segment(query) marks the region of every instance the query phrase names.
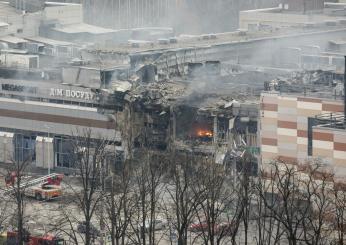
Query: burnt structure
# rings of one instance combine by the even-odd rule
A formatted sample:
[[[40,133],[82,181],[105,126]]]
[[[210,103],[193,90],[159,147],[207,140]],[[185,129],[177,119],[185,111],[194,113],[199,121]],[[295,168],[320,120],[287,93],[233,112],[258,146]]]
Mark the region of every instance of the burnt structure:
[[[126,158],[145,148],[155,151],[161,151],[174,150],[178,152],[192,152],[196,155],[208,156],[214,158],[217,163],[230,165],[236,167],[235,161],[246,151],[250,150],[256,154],[258,153],[257,133],[257,121],[259,108],[255,98],[248,93],[242,94],[238,88],[232,88],[227,90],[229,77],[224,77],[219,74],[219,61],[208,62],[205,67],[212,66],[211,72],[195,73],[193,77],[188,76],[177,79],[161,80],[154,82],[146,82],[137,77],[129,81],[115,81],[107,90],[106,95],[104,89],[99,91],[99,98],[115,98],[107,101],[99,108],[101,112],[105,108],[110,108],[116,104],[117,108],[114,115],[117,121],[118,130],[122,132],[122,141]],[[126,85],[130,86],[126,89],[118,89]],[[213,90],[209,89],[210,86],[215,88]]]

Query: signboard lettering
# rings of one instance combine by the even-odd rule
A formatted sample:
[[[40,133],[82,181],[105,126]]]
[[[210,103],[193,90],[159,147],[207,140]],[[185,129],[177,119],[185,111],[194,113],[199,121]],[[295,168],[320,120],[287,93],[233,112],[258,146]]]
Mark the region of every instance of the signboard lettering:
[[[38,93],[37,92],[37,87],[25,86],[13,84],[1,84],[1,89],[5,91],[20,92],[24,92],[34,94]]]
[[[94,98],[94,94],[90,92],[74,90],[68,90],[52,88],[50,90],[50,96],[60,97],[73,98],[87,100],[93,100]]]

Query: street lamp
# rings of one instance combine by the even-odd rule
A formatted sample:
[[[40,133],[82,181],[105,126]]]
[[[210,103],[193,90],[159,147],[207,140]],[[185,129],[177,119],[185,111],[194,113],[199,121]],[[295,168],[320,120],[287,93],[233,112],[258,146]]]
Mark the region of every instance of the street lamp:
[[[50,171],[51,173],[50,168],[50,148],[48,147],[47,146],[48,150],[48,157],[47,155],[48,161],[48,175],[50,175]],[[44,127],[47,128],[48,132],[48,138],[49,138],[51,126],[50,128],[49,126],[45,124]],[[52,143],[53,145],[53,140]]]

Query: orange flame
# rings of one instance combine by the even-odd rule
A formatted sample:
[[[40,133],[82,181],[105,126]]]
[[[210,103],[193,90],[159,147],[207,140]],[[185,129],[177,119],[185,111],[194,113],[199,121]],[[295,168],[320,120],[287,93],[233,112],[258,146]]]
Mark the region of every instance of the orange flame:
[[[213,136],[213,132],[212,131],[204,130],[198,130],[197,135],[200,137],[211,137]]]

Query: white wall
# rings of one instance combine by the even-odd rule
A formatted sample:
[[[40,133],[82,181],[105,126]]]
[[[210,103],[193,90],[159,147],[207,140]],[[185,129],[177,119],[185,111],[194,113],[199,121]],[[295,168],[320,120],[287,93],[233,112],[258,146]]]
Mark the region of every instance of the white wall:
[[[13,142],[13,133],[1,132],[0,133],[0,162],[5,163],[11,163],[14,151]]]
[[[61,24],[65,25],[66,24],[73,24],[82,23],[83,20],[82,5],[78,4],[73,4],[75,5],[58,6],[46,7],[44,11],[44,16],[46,20],[58,20]]]
[[[36,140],[35,148],[36,158],[36,165],[37,167],[48,168],[48,165],[50,168],[54,168],[54,153],[53,138],[43,137],[37,137]]]
[[[51,122],[40,121],[40,117],[35,120],[23,119],[4,116],[0,114],[0,127],[15,129],[20,129],[24,130],[50,133],[54,134],[69,135],[76,134],[77,130],[80,131],[84,129],[92,129],[92,137],[98,138],[99,137],[104,137],[113,140],[121,141],[121,133],[111,128],[111,129],[91,127],[85,127],[77,125],[68,124]],[[84,107],[53,104],[37,102],[28,102],[30,101],[23,102],[13,99],[0,98],[0,109],[30,112],[48,114],[58,116],[66,116],[83,119],[91,119],[103,121],[108,121],[107,116],[99,113],[94,109]]]
[[[339,18],[319,14],[311,15],[296,14],[265,11],[259,11],[251,10],[249,11],[241,11],[239,17],[239,28],[244,29],[248,29],[248,24],[260,24],[269,25],[275,27],[287,26],[298,25],[303,25],[309,23],[322,23],[327,20],[336,20]]]

